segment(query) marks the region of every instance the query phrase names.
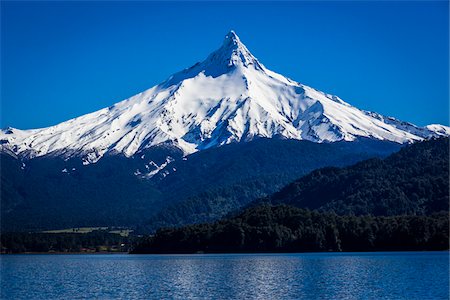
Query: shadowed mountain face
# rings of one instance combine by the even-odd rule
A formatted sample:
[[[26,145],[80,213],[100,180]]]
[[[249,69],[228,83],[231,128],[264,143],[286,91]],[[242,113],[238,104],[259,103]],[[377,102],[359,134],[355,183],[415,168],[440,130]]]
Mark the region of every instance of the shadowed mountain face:
[[[143,228],[149,230],[162,225],[175,225],[216,219],[260,197],[268,195],[295,179],[317,168],[327,166],[345,166],[370,157],[386,155],[400,148],[399,144],[367,140],[322,144],[295,140],[260,139],[250,142],[233,144],[198,152],[183,158],[180,149],[167,146],[147,149],[133,156],[113,155],[106,156],[94,164],[84,165],[77,159],[64,160],[58,157],[46,156],[24,161],[2,153],[1,187],[2,209],[2,229],[7,230],[25,230],[48,229],[87,226],[134,226],[145,223]],[[160,166],[167,164],[164,170],[151,177],[139,173],[152,165]]]

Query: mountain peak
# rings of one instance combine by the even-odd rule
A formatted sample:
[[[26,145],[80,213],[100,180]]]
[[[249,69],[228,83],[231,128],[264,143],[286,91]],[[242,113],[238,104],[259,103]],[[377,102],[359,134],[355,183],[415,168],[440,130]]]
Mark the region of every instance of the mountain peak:
[[[223,44],[220,48],[213,52],[208,57],[205,62],[208,65],[214,65],[215,68],[224,68],[227,70],[220,70],[226,72],[228,69],[238,67],[248,67],[252,64],[257,70],[262,68],[257,59],[256,59],[242,42],[236,33],[232,30],[225,36]]]
[[[234,30],[229,30],[231,31],[227,33],[224,40],[224,45],[229,45],[229,44],[237,46],[242,43],[240,40],[240,39],[237,34],[236,34]]]
[[[0,149],[29,157],[49,154],[73,156],[81,155],[84,163],[94,163],[106,153],[122,153],[129,157],[144,149],[168,143],[175,145],[188,154],[201,150],[234,142],[248,141],[256,137],[279,137],[320,142],[351,141],[361,137],[402,143],[450,134],[450,128],[439,125],[420,127],[388,117],[354,108],[337,97],[319,91],[289,79],[266,68],[253,56],[234,31],[230,31],[225,37],[223,44],[202,62],[176,73],[157,86],[107,108],[46,128],[31,130],[21,130],[13,129],[0,131]]]
[[[265,69],[251,53],[248,49],[242,42],[234,30],[230,30],[225,36],[221,47],[212,52],[204,61],[196,63],[196,64],[180,72],[174,74],[163,83],[163,86],[167,87],[178,84],[185,79],[196,77],[199,73],[215,78],[234,71],[237,69],[241,70],[246,69],[252,66],[254,70],[264,71]]]

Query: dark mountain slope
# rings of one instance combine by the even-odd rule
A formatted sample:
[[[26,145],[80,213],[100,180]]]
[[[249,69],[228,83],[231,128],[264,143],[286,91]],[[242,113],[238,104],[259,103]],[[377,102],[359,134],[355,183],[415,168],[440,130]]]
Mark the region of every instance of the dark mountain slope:
[[[169,169],[175,168],[177,172],[170,172],[158,185],[161,191],[170,191],[173,197],[178,197],[178,192],[184,196],[190,196],[209,189],[213,185],[222,186],[238,182],[236,179],[243,180],[250,180],[264,176],[270,177],[279,176],[292,180],[320,166],[343,166],[372,157],[385,156],[400,149],[401,145],[391,142],[364,139],[360,139],[353,142],[317,143],[306,141],[296,140],[259,138],[250,142],[234,143],[217,148],[204,150],[188,156],[186,160],[178,160],[171,164]]]
[[[134,253],[256,252],[346,251],[409,250],[441,250],[448,249],[449,237],[449,222],[448,207],[449,185],[448,163],[449,157],[449,138],[443,138],[410,145],[384,159],[370,159],[345,168],[326,168],[314,171],[289,185],[270,197],[255,202],[240,213],[209,224],[198,224],[175,228],[165,228],[158,230],[154,236],[150,236],[141,241],[134,249]],[[263,202],[268,200],[275,204],[284,204],[273,206]],[[313,211],[295,206],[317,209]]]
[[[175,226],[217,220],[230,212],[238,209],[254,200],[271,194],[293,180],[315,169],[325,166],[346,166],[371,157],[383,157],[401,148],[399,144],[362,139],[352,142],[343,142],[319,144],[307,141],[272,139],[259,139],[252,142],[228,145],[215,149],[206,150],[192,155],[185,161],[175,162],[176,173],[170,174],[161,181],[160,190],[170,198],[168,207],[152,217],[142,226],[147,230],[154,230],[163,226]]]
[[[311,209],[319,209],[323,211],[333,211],[339,214],[354,214],[393,215],[412,214],[425,215],[440,211],[448,211],[449,205],[449,138],[443,138],[417,143],[403,148],[398,152],[384,159],[371,159],[346,168],[326,168],[314,171],[287,186],[270,197],[269,201],[275,204],[284,204]]]
[[[22,162],[11,157],[1,155],[1,211],[2,231],[30,231],[73,227],[96,226],[128,226],[134,223],[137,219],[146,218],[149,211],[161,204],[161,193],[153,186],[131,174],[124,164],[123,158],[115,157],[110,163],[107,158],[95,165],[84,166],[73,162],[67,162],[59,158],[46,157],[29,160],[22,166]]]
[[[272,193],[290,181],[319,167],[348,165],[369,157],[383,156],[400,148],[399,144],[367,140],[321,144],[304,141],[273,139],[261,139],[250,142],[233,144],[200,152],[183,159],[180,151],[170,147],[150,148],[129,158],[119,154],[104,157],[96,163],[84,166],[79,159],[65,160],[61,157],[46,156],[23,161],[6,154],[1,154],[1,166],[2,229],[11,231],[53,229],[92,226],[119,226],[134,227],[152,218],[150,226],[155,229],[160,225],[171,224],[183,224],[216,219],[258,198]],[[151,160],[160,166],[169,157],[175,159],[151,179],[136,175],[137,170],[144,170]]]

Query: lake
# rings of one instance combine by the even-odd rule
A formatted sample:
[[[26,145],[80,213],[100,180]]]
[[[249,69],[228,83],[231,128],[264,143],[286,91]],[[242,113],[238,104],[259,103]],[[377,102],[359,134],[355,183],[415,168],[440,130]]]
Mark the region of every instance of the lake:
[[[1,299],[180,299],[421,299],[449,299],[449,252],[380,252],[378,253],[324,253],[290,254],[243,254],[199,255],[130,255],[126,254],[66,255],[1,255]]]

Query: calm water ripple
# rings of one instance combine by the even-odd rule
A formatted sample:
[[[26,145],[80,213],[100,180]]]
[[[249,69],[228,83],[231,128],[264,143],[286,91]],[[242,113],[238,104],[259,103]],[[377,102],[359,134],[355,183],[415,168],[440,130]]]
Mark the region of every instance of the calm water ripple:
[[[0,256],[1,276],[1,299],[263,299],[449,299],[449,252],[386,252],[379,253],[267,254],[191,255],[133,255],[117,254],[95,255],[6,255]]]

